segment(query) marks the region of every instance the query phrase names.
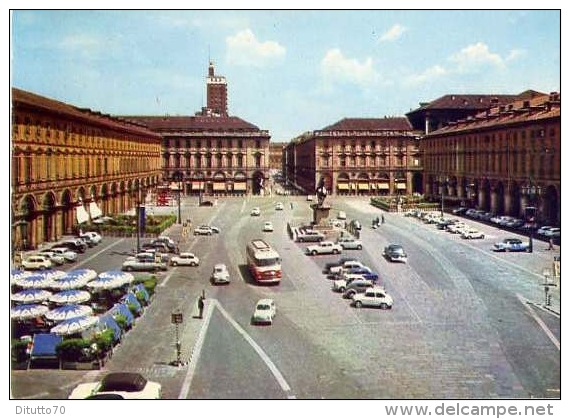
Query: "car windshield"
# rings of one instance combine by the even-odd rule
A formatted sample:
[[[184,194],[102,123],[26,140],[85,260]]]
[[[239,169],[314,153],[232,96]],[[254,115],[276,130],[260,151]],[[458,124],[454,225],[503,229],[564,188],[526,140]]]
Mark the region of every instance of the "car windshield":
[[[260,310],[269,310],[270,308],[270,306],[266,304],[261,304],[257,306],[257,309]]]
[[[256,259],[256,265],[260,267],[268,266],[272,266],[280,263],[280,258],[269,258],[265,259]]]

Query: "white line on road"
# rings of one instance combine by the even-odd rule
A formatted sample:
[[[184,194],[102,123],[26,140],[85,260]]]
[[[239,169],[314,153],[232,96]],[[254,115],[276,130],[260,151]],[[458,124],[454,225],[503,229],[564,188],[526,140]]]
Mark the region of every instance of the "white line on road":
[[[241,209],[240,210],[240,214],[242,214],[245,208],[246,202],[248,201],[244,200],[242,203]]]
[[[520,294],[516,294],[520,302],[526,307],[530,314],[533,318],[543,330],[547,336],[557,348],[560,352],[560,343],[558,340],[543,321],[534,311],[529,305],[527,300],[523,298]]]
[[[115,246],[125,240],[124,238],[121,239],[115,242],[104,248],[98,252],[79,263],[74,266],[74,269],[78,268],[82,266],[102,253],[111,248]]]
[[[199,335],[191,354],[189,361],[189,367],[178,397],[178,399],[185,399],[187,398],[192,381],[198,362],[205,337],[211,318],[215,301],[216,300],[210,299],[206,307],[205,318],[200,330]]]
[[[258,354],[270,370],[274,376],[284,392],[289,392],[291,389],[289,385],[281,373],[274,364],[269,357],[263,350],[249,335],[223,308],[217,300],[214,300],[215,305],[216,305],[222,314],[230,323],[243,337],[252,347]],[[293,395],[288,395],[289,399]]]

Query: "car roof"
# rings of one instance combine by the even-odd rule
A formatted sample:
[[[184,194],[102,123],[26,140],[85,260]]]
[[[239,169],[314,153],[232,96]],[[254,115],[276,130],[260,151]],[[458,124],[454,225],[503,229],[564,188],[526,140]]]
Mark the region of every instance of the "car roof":
[[[273,304],[273,299],[261,299],[257,301],[256,305],[263,304]]]
[[[123,391],[130,392],[138,392],[143,390],[147,383],[147,381],[140,373],[120,372],[118,373],[108,373],[103,379],[101,383],[100,391],[105,392]]]
[[[216,264],[214,265],[214,269],[227,269],[226,265],[219,263],[221,264]]]
[[[180,256],[196,256],[193,253],[189,252],[183,252],[178,255]]]

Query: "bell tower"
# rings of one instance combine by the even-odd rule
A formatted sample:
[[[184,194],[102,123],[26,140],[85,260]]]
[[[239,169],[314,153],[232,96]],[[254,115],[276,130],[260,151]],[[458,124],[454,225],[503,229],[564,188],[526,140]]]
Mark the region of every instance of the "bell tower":
[[[227,103],[227,85],[226,78],[223,76],[215,75],[214,63],[210,61],[208,70],[207,83],[207,108],[213,115],[220,116],[228,116]]]

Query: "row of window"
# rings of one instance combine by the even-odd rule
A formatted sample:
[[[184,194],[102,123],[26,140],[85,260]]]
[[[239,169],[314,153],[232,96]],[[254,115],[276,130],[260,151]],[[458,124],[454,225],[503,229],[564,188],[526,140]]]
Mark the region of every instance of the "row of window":
[[[56,156],[38,155],[27,155],[23,156],[13,156],[13,184],[28,184],[40,181],[67,180],[79,178],[90,178],[100,176],[128,174],[161,170],[155,159],[145,159],[129,157],[103,158],[95,158],[88,156],[60,155]]]
[[[23,139],[25,140],[34,139],[39,142],[54,143],[58,143],[72,146],[92,148],[101,148],[119,150],[143,150],[147,149],[159,151],[161,147],[159,143],[150,143],[139,138],[113,133],[112,136],[103,136],[103,131],[100,129],[94,129],[81,126],[76,126],[72,124],[54,124],[53,126],[48,122],[41,123],[39,120],[32,124],[31,118],[27,117],[24,120],[24,124],[21,124],[20,118],[16,116],[14,122],[13,136],[15,141]]]
[[[190,158],[182,158],[178,155],[170,156],[170,158],[163,158],[164,167],[174,167],[178,168],[180,167],[191,166],[195,168],[200,168],[204,167],[209,168],[217,168],[234,167],[234,160],[235,162],[235,167],[242,168],[244,167],[244,154],[239,154],[235,156],[229,155],[223,155],[219,154],[214,156],[214,158],[210,155],[203,156],[201,155],[195,155]],[[254,167],[258,168],[262,167],[262,156],[258,154],[254,156]]]
[[[366,156],[359,156],[361,157],[351,156],[348,158],[341,156],[334,160],[339,167],[356,167],[379,166],[379,167],[386,166],[390,166],[390,161],[395,166],[406,166],[410,160],[413,166],[419,166],[421,161],[417,158],[408,159],[406,156],[378,156],[374,157]],[[331,167],[331,157],[321,157],[320,162],[320,167]]]
[[[231,148],[234,146],[239,149],[244,149],[244,140],[240,139],[236,140],[228,139],[223,140],[221,139],[215,140],[215,142],[212,140],[204,140],[204,143],[201,139],[196,140],[192,140],[188,139],[184,140],[176,139],[165,139],[163,142],[165,148],[180,148],[184,145],[185,148],[200,148],[204,147],[210,149],[215,145],[217,149],[227,148]],[[255,148],[259,149],[263,148],[261,140],[255,140]],[[268,143],[268,141],[263,141],[263,143]]]

